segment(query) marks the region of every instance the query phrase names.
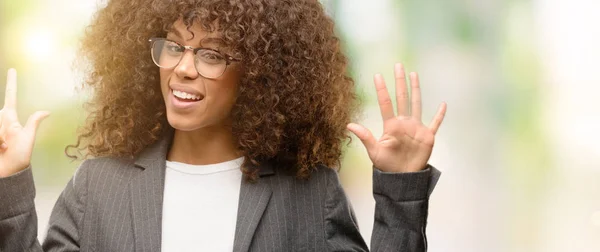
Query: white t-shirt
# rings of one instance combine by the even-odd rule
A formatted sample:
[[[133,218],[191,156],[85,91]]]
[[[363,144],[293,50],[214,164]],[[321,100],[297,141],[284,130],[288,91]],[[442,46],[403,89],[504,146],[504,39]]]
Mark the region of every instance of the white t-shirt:
[[[216,164],[206,165],[191,165],[183,163],[167,161],[164,194],[162,225],[162,252],[199,251],[233,251],[233,246],[236,224],[239,196],[242,174],[240,167],[245,158],[241,157],[237,159]]]

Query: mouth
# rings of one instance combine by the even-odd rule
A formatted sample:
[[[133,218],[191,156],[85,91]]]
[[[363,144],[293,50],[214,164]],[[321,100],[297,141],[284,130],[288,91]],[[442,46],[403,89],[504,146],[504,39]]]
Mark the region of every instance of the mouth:
[[[201,104],[205,97],[202,93],[193,93],[187,92],[180,90],[174,89],[170,89],[170,102],[174,108],[179,109],[191,109]]]
[[[173,96],[179,100],[190,102],[199,101],[204,99],[204,95],[199,93],[191,93],[180,90],[177,90],[171,89],[171,92]]]

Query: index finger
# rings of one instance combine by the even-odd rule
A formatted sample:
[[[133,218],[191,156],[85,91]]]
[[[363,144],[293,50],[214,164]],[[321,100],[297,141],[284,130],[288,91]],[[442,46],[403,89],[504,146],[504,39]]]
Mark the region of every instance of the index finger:
[[[8,70],[5,97],[5,102],[4,107],[7,108],[16,109],[17,89],[17,74],[16,69],[12,68]]]
[[[446,111],[447,107],[447,105],[445,102],[440,105],[437,113],[436,114],[429,127],[432,131],[434,135],[436,134],[445,116]]]

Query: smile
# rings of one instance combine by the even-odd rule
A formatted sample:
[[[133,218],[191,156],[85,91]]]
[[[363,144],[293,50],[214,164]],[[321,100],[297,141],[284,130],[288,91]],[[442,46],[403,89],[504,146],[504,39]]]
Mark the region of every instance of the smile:
[[[173,108],[179,110],[188,110],[193,109],[202,104],[205,98],[203,94],[192,94],[179,90],[175,90],[171,89],[170,95],[168,100],[172,107]]]
[[[177,90],[172,90],[173,95],[178,98],[188,100],[194,100],[198,101],[202,99],[203,97],[199,95],[196,95]]]

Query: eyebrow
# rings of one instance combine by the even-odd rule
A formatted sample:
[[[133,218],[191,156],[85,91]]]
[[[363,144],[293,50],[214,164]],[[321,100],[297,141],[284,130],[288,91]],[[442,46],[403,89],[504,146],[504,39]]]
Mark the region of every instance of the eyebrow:
[[[225,46],[226,44],[224,40],[220,38],[214,37],[205,37],[207,38],[203,38],[200,42],[202,44],[206,43],[207,44],[214,44],[222,46]]]
[[[170,29],[167,33],[167,35],[171,33],[171,34],[174,33],[175,33],[175,36],[179,37],[177,38],[182,38],[182,34],[180,33],[181,32],[175,29]]]
[[[170,34],[172,34],[178,38],[180,39],[184,39],[182,33],[178,30],[174,28],[172,29],[171,29],[167,32],[167,36],[165,37],[169,37]]]
[[[203,44],[214,44],[222,46],[224,46],[226,45],[225,41],[221,38],[215,37],[206,37],[200,40],[200,42],[201,46]],[[179,38],[183,39],[183,37],[180,31],[175,29],[173,29],[168,33],[172,33]]]

